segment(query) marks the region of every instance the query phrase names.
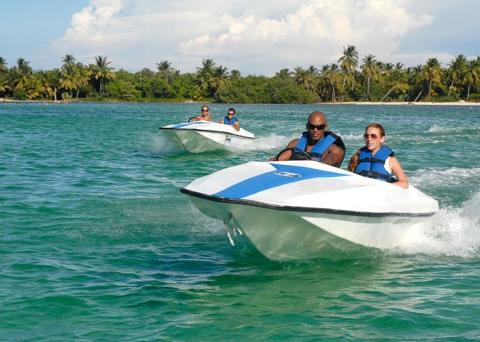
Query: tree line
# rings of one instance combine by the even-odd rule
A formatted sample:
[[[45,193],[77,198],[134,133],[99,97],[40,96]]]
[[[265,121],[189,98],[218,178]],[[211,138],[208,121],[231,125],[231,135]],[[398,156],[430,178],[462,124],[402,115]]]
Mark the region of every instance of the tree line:
[[[437,58],[429,58],[424,65],[406,67],[400,63],[384,63],[370,53],[361,59],[354,45],[348,45],[336,62],[318,68],[312,65],[308,67],[299,66],[291,70],[285,67],[272,76],[243,75],[237,70],[229,70],[210,59],[204,59],[194,73],[182,73],[173,67],[170,61],[161,61],[156,64],[156,70],[145,68],[137,72],[131,72],[123,69],[115,70],[110,66],[111,62],[104,56],[96,56],[94,64],[86,65],[78,62],[73,55],[67,54],[62,60],[62,64],[58,69],[34,71],[26,59],[20,57],[15,65],[9,67],[4,58],[0,57],[0,97],[21,100],[40,100],[67,101],[76,100],[103,101],[205,101],[223,103],[302,103],[348,101],[459,101],[480,101],[480,57],[469,60],[462,54],[456,56],[446,66],[442,66]]]

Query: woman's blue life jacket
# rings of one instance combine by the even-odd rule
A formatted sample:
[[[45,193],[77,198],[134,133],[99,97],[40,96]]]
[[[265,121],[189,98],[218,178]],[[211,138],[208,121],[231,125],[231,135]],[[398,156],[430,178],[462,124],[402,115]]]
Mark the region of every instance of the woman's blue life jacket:
[[[362,147],[360,150],[358,163],[354,171],[354,173],[370,178],[372,178],[388,182],[395,182],[396,180],[392,175],[392,173],[387,171],[385,167],[385,162],[390,156],[394,156],[394,152],[391,148],[386,145],[382,145],[380,149],[373,156],[371,151],[368,150],[366,146]]]
[[[224,124],[229,125],[234,125],[238,121],[236,117],[234,116],[230,119],[229,120],[227,116],[225,116],[223,122]]]
[[[311,157],[311,160],[317,161],[321,161],[325,152],[329,149],[331,145],[335,143],[339,137],[334,134],[334,133],[327,131],[324,133],[324,137],[318,141],[314,146],[310,152],[306,152],[307,145],[308,141],[308,131],[303,132],[301,137],[298,141],[295,147],[292,152],[291,160],[304,160],[306,159],[304,155],[305,153]]]

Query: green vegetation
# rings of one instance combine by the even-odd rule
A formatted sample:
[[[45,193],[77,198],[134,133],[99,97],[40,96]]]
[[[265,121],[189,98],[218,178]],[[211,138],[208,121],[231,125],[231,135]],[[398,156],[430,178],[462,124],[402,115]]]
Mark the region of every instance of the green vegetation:
[[[429,58],[424,65],[405,67],[401,64],[383,63],[371,54],[364,56],[360,62],[356,47],[349,44],[337,62],[318,69],[314,66],[280,70],[273,77],[247,75],[243,77],[237,69],[229,72],[226,67],[217,64],[211,59],[204,59],[195,73],[179,73],[168,60],[159,62],[155,71],[146,68],[134,73],[121,69],[116,71],[108,65],[112,63],[104,56],[96,56],[95,64],[87,65],[77,62],[74,56],[66,54],[59,69],[33,71],[25,58],[19,58],[14,66],[8,67],[4,58],[0,57],[0,97],[19,100],[59,100],[68,101],[77,100],[100,101],[193,101],[231,103],[298,103],[352,101],[459,101],[480,101],[480,57],[470,61],[464,55],[457,55],[447,66],[442,67],[436,58]]]

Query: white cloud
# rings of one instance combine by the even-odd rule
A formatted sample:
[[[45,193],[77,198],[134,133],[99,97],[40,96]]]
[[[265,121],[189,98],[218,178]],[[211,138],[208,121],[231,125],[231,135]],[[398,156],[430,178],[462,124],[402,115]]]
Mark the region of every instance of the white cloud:
[[[355,44],[361,55],[371,53],[378,56],[389,56],[395,53],[401,39],[417,29],[432,24],[433,18],[426,13],[413,14],[408,11],[408,1],[404,0],[305,0],[301,1],[267,0],[260,2],[251,0],[235,1],[206,0],[201,2],[190,0],[164,1],[144,0],[91,0],[90,5],[74,15],[70,25],[62,37],[52,42],[52,48],[60,55],[70,53],[91,63],[94,55],[107,55],[114,66],[137,70],[143,67],[154,67],[157,62],[167,59],[183,71],[193,71],[203,58],[213,58],[217,63],[249,73],[271,74],[283,67],[307,66],[312,64],[318,66],[336,61],[345,46]]]

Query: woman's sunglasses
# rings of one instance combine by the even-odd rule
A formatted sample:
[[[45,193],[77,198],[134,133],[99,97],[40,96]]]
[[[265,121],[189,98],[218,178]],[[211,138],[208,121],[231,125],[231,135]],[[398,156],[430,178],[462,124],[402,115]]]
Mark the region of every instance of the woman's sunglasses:
[[[315,125],[310,123],[307,123],[306,126],[307,129],[310,130],[314,130],[316,128],[317,130],[321,130],[325,129],[326,125],[326,124]]]
[[[202,112],[207,112],[210,110],[206,109],[201,109]]]
[[[380,137],[376,134],[370,134],[366,133],[363,135],[364,139],[368,139],[369,137],[374,140],[378,139]]]

